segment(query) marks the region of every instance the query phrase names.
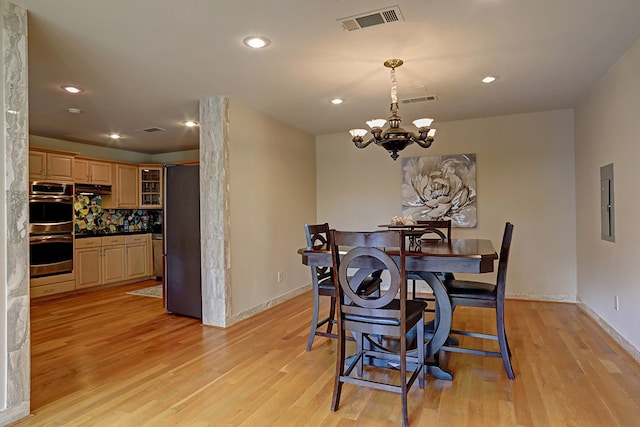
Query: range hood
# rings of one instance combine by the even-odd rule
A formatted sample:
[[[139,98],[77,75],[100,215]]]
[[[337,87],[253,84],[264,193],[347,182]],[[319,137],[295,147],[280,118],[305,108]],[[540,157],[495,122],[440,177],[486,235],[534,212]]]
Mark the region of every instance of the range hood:
[[[75,184],[75,195],[111,195],[111,190],[112,190],[111,186],[107,185],[82,184],[81,184]]]

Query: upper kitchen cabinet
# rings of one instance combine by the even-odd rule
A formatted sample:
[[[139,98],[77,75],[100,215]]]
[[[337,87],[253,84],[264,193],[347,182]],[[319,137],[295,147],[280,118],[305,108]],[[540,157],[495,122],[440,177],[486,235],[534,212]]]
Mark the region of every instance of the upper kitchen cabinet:
[[[140,179],[140,207],[144,209],[158,209],[162,208],[162,167],[158,165],[142,165],[139,167]]]
[[[116,163],[112,166],[113,170],[114,181],[112,187],[112,195],[103,197],[103,208],[129,209],[137,209],[139,204],[138,191],[138,176],[139,170],[138,165]]]
[[[107,162],[83,158],[75,158],[74,163],[74,181],[77,183],[103,185],[112,185],[112,164]]]
[[[29,180],[40,180],[73,181],[74,177],[74,155],[68,153],[31,150],[29,152]]]

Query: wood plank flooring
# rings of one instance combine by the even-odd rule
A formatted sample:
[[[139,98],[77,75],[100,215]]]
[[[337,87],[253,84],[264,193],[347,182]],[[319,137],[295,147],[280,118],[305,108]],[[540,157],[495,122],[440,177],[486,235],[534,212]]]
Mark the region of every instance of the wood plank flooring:
[[[124,292],[154,284],[148,282],[33,303],[31,313],[32,337],[32,415],[14,426],[371,426],[401,425],[400,397],[396,394],[344,385],[339,412],[331,413],[330,408],[334,369],[334,341],[318,337],[311,352],[305,351],[312,294],[307,293],[225,330],[203,326],[196,320],[166,314],[160,299],[131,295]],[[516,379],[508,380],[499,359],[451,353],[443,357],[443,364],[454,371],[455,379],[452,383],[428,378],[426,389],[412,388],[409,398],[409,414],[411,426],[638,426],[640,421],[640,366],[575,305],[508,300],[506,320]],[[460,327],[469,322],[482,325],[487,332],[495,329],[489,310],[462,308],[457,311],[453,326]]]

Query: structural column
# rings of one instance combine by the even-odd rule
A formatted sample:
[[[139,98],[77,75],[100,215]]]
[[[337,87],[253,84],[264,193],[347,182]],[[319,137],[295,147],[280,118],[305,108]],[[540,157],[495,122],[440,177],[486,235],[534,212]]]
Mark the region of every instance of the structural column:
[[[0,426],[29,415],[30,397],[30,345],[29,300],[28,193],[28,104],[27,75],[27,15],[25,10],[4,0],[0,0],[1,51],[0,64],[2,83],[0,94],[2,105],[0,140],[0,186],[3,190],[0,194],[0,390]]]
[[[200,100],[200,139],[199,146],[200,180],[201,253],[202,305],[203,324],[224,327],[228,325],[231,314],[230,251],[229,172],[229,120],[228,113],[229,103],[228,98],[220,96]]]

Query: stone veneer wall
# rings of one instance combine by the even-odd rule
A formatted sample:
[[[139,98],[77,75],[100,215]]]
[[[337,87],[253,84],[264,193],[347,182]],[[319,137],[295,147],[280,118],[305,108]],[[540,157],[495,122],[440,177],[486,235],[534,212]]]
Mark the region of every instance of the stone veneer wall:
[[[221,96],[200,100],[200,162],[200,206],[201,218],[208,218],[201,223],[202,315],[202,322],[207,325],[223,327],[227,326],[231,315],[231,298],[229,225],[229,120],[228,115],[229,101],[226,97]]]
[[[0,212],[0,298],[0,426],[29,415],[30,406],[30,352],[28,238],[28,98],[27,65],[27,14],[25,10],[4,0],[0,0],[0,8],[2,56],[0,62],[3,86],[0,92],[3,104],[3,113],[0,119],[2,126],[2,136],[0,140],[0,157],[1,169],[0,183],[2,187]]]

